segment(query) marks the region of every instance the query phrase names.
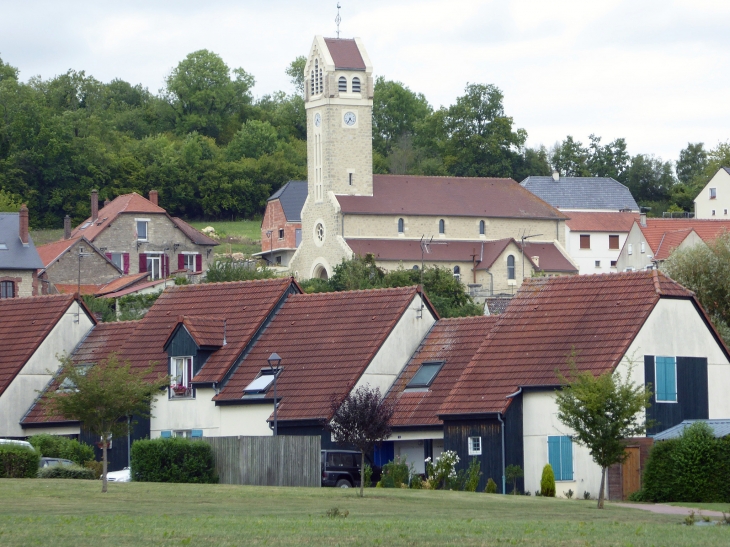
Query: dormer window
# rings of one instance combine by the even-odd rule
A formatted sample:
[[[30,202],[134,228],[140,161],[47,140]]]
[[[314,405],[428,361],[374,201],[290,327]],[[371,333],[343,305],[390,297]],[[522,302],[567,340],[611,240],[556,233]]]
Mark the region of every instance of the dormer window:
[[[352,82],[352,92],[354,93],[358,93],[361,91],[360,84],[360,79],[357,77],[353,77]]]
[[[343,76],[341,76],[338,81],[338,91],[341,92],[347,92],[347,79]]]

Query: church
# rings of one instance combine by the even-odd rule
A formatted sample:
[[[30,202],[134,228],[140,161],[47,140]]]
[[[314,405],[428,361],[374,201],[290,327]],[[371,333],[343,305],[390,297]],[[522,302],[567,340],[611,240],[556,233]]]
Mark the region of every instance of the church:
[[[547,275],[576,274],[578,269],[565,250],[565,222],[568,217],[512,180],[504,178],[469,178],[398,175],[374,175],[372,171],[372,115],[374,86],[373,67],[361,39],[338,39],[315,36],[305,67],[305,96],[308,167],[307,195],[301,211],[301,241],[289,262],[289,270],[297,279],[328,278],[343,259],[373,254],[379,266],[387,270],[428,266],[446,267],[474,292],[489,295],[514,292],[525,278],[536,274]]]

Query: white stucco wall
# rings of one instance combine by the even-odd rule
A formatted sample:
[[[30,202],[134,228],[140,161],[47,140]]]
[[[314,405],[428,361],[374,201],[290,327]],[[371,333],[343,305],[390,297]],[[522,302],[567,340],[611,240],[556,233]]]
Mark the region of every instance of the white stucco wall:
[[[243,405],[225,406],[219,407],[221,410],[221,436],[270,436],[274,434],[267,421],[267,420],[273,413],[273,404],[257,404],[255,405]]]
[[[695,218],[702,219],[719,219],[726,220],[730,219],[730,175],[724,169],[720,169],[710,180],[694,200],[695,208]],[[716,188],[716,198],[710,199],[710,188]],[[715,212],[714,216],[712,213],[713,209]]]
[[[398,322],[374,357],[353,389],[353,392],[361,386],[366,384],[373,388],[377,387],[383,395],[387,392],[395,380],[407,363],[435,321],[434,317],[426,305],[421,311],[422,298],[420,294],[415,296]]]
[[[579,275],[591,274],[612,273],[618,271],[616,267],[611,267],[611,261],[618,261],[621,249],[627,238],[629,232],[606,232],[572,231],[566,226],[566,249],[574,263],[579,266]],[[590,235],[590,249],[580,249],[580,238],[581,234]],[[618,249],[609,249],[609,235],[618,235],[619,239]],[[596,267],[596,261],[600,261],[600,266]]]
[[[631,268],[636,271],[642,270],[652,264],[653,252],[649,246],[637,222],[635,222],[632,227],[622,245],[617,261],[617,272],[624,272],[627,268]],[[642,252],[642,243],[644,246],[644,252]]]
[[[93,323],[85,311],[81,308],[78,323],[76,314],[80,307],[74,301],[5,391],[0,398],[0,437],[15,437],[31,435],[37,432],[31,429],[22,429],[19,423],[38,396],[38,392],[46,387],[60,366],[56,356],[71,352],[92,327]]]

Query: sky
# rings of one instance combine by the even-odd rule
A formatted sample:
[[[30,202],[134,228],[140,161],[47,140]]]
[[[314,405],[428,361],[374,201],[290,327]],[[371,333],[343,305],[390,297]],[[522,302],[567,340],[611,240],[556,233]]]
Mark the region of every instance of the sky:
[[[505,113],[528,132],[528,146],[550,146],[570,135],[586,144],[591,133],[602,137],[604,143],[623,136],[631,154],[646,153],[674,161],[688,142],[704,142],[709,149],[730,139],[730,32],[730,2],[723,0],[660,1],[646,0],[498,0],[341,0],[341,38],[362,37],[377,76],[399,81],[425,96],[435,108],[451,105],[469,83],[494,84],[504,92]],[[47,79],[71,69],[82,70],[105,82],[117,77],[157,92],[172,69],[190,52],[205,48],[219,54],[230,68],[241,67],[256,77],[256,97],[278,90],[294,91],[284,70],[295,57],[308,54],[314,35],[336,36],[337,0],[212,0],[80,1],[0,0],[0,59],[20,69],[23,81],[35,75]]]

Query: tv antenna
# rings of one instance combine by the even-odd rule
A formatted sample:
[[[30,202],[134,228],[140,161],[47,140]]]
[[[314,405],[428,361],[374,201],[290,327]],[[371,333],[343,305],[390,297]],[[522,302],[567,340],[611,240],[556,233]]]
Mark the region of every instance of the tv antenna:
[[[522,278],[524,282],[524,271],[525,267],[524,258],[524,243],[526,239],[529,239],[535,237],[541,236],[544,234],[535,234],[531,235],[522,235],[520,239],[521,239],[522,264]]]
[[[335,20],[336,26],[337,24],[337,29],[336,34],[337,32],[337,37],[339,40],[340,33],[339,26],[341,21],[341,17],[339,11],[341,8],[341,6],[339,2],[337,4],[337,14]]]
[[[421,250],[421,257],[420,282],[420,287],[422,292],[424,291],[423,286],[423,282],[424,260],[425,254],[431,254],[431,245],[448,245],[448,242],[433,242],[433,235],[428,239],[426,239],[425,235],[422,235],[420,242]],[[422,312],[425,305],[422,297],[421,301],[421,305],[419,318],[422,317]]]

